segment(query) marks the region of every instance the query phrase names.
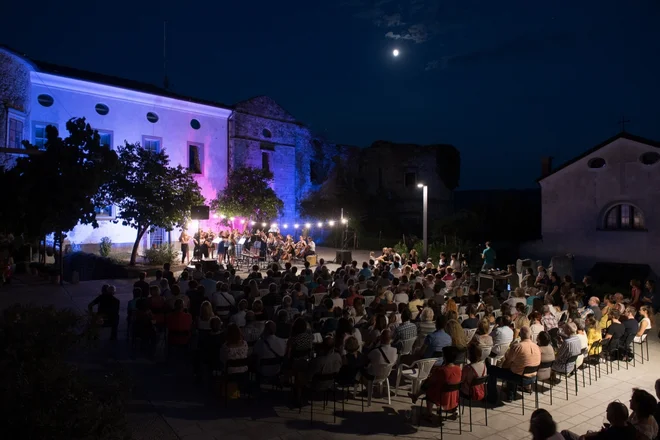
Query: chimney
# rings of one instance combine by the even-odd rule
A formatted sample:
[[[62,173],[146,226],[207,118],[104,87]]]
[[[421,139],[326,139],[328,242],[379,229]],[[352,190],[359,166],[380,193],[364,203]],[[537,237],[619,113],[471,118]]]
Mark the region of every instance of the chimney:
[[[553,157],[549,156],[542,158],[541,171],[541,176],[542,178],[548,176],[552,171],[552,161]]]

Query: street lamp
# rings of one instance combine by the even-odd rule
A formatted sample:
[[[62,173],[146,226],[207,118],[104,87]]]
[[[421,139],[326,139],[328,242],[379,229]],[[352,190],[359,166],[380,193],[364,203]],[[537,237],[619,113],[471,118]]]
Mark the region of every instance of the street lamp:
[[[417,187],[423,189],[423,253],[423,262],[428,258],[428,186],[422,183],[418,183]]]

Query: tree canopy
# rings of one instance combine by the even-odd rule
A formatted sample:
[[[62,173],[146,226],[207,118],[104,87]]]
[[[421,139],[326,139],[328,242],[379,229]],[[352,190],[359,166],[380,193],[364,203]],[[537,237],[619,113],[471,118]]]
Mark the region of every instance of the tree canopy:
[[[273,178],[273,174],[269,170],[247,167],[240,167],[232,170],[229,175],[227,185],[224,190],[219,191],[216,198],[211,203],[211,208],[222,213],[225,217],[241,217],[250,218],[255,221],[260,222],[272,220],[278,218],[284,206],[283,202],[269,185]]]
[[[138,144],[126,144],[117,148],[119,164],[115,178],[110,181],[105,189],[108,198],[118,207],[117,222],[136,229],[137,233],[129,264],[135,264],[140,241],[147,231],[162,228],[169,230],[183,225],[189,219],[191,207],[204,204],[204,199],[199,186],[190,172],[180,165],[173,167],[169,166],[169,158],[165,151],[154,151],[143,148]]]
[[[75,119],[67,121],[66,127],[70,135],[64,139],[60,137],[57,129],[53,126],[46,127],[46,143],[42,149],[24,140],[23,144],[28,154],[16,160],[15,166],[4,171],[2,179],[10,183],[10,208],[2,217],[3,225],[9,230],[35,237],[39,237],[53,232],[60,233],[71,230],[79,223],[97,225],[95,208],[99,206],[99,189],[111,179],[117,166],[117,155],[108,147],[101,145],[98,133],[83,118]]]

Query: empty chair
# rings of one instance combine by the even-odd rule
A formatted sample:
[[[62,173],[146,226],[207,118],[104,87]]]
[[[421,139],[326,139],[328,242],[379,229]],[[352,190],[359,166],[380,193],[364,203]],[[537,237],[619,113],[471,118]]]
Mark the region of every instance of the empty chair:
[[[397,370],[397,377],[395,387],[395,396],[398,396],[398,390],[402,378],[410,379],[411,383],[411,392],[415,393],[418,391],[421,384],[428,376],[430,372],[437,360],[437,358],[430,358],[428,359],[422,359],[414,362],[412,365],[400,364]]]

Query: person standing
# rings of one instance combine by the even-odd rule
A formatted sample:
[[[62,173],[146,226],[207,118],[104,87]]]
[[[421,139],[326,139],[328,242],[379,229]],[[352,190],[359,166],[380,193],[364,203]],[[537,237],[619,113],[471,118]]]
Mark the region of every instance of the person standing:
[[[482,258],[484,262],[481,271],[487,271],[494,268],[496,256],[495,250],[491,246],[491,244],[488,240],[485,244],[486,248],[482,251]]]
[[[190,237],[187,232],[186,230],[182,230],[182,231],[179,238],[181,249],[182,258],[181,256],[181,263],[185,265],[186,261],[190,261],[189,254],[189,245]]]

